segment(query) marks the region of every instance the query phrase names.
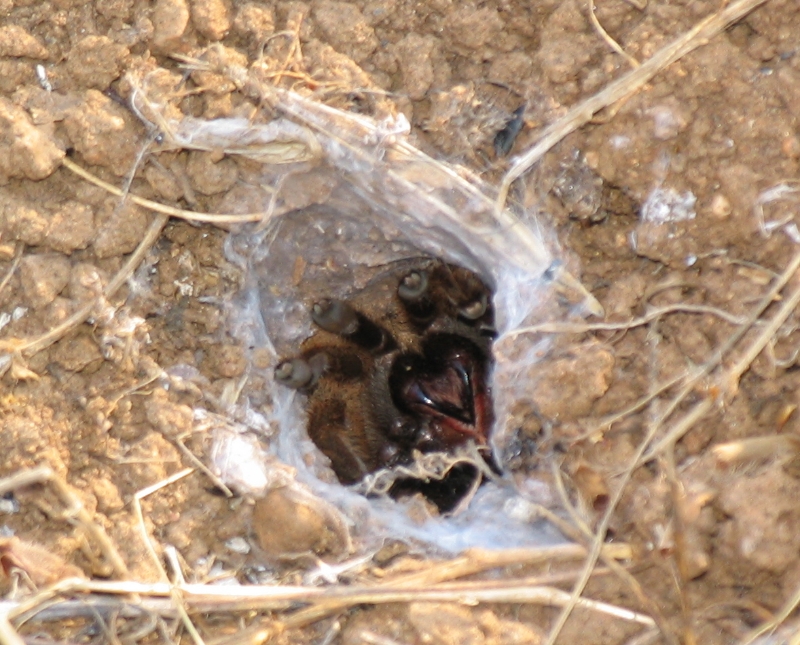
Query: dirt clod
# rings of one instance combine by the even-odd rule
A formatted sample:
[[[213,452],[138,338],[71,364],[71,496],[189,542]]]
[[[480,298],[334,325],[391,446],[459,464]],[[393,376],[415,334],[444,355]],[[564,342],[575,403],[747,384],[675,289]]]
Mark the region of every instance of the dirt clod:
[[[69,260],[61,254],[49,253],[45,254],[29,255],[23,258],[20,264],[20,278],[26,301],[34,308],[39,309],[52,302],[66,286],[69,280]]]

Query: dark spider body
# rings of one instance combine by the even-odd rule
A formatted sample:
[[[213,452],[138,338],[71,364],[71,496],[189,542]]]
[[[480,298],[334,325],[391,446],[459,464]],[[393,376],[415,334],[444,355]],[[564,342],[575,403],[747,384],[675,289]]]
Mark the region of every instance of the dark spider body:
[[[413,452],[449,452],[471,440],[486,454],[493,418],[488,379],[492,364],[491,343],[495,333],[490,289],[474,272],[430,257],[395,262],[349,300],[320,300],[310,307],[316,330],[302,345],[298,357],[281,362],[276,369],[276,380],[308,395],[308,435],[329,460],[341,483],[352,484],[378,469],[411,463]],[[393,496],[420,491],[445,511],[453,507],[479,476],[474,466],[456,466],[443,481],[398,480],[390,492]]]

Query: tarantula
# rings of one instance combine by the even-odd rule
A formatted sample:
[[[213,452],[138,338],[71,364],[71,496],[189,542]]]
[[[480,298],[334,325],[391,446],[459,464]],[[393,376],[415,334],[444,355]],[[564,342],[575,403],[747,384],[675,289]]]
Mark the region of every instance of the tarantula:
[[[312,304],[310,314],[317,330],[301,345],[299,355],[279,363],[274,374],[278,382],[307,394],[308,435],[328,459],[341,484],[353,484],[378,469],[407,465],[413,461],[413,453],[450,452],[472,440],[493,468],[488,442],[493,420],[489,375],[492,366],[491,343],[495,335],[491,290],[474,272],[433,258],[417,258],[393,263],[350,300],[322,299]],[[452,509],[481,476],[474,464],[458,464],[442,480],[397,479],[388,493],[394,497],[420,491],[444,512]]]

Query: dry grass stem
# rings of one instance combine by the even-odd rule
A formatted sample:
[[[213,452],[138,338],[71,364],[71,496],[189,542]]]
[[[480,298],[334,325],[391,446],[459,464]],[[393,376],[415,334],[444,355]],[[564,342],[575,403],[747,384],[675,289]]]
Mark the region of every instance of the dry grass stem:
[[[725,372],[723,383],[725,392],[731,392],[738,388],[738,383],[741,376],[750,366],[755,359],[773,338],[779,329],[794,311],[800,303],[800,285],[795,290],[781,305],[778,311],[768,323],[759,332],[758,336],[748,347],[745,353]]]
[[[659,415],[652,430],[658,431],[665,420],[669,418],[706,375],[711,373],[721,362],[724,356],[733,349],[777,297],[779,292],[800,269],[800,253],[797,253],[779,278],[748,316],[745,324],[741,325],[721,347],[701,366],[691,371],[680,391]],[[724,392],[733,393],[738,385],[738,379],[773,336],[777,330],[800,303],[800,286],[789,298],[784,302],[776,315],[759,333],[757,337],[748,347],[743,357],[718,378]],[[707,398],[695,405],[656,445],[651,447],[643,457],[641,463],[651,460],[668,445],[672,445],[711,409],[714,400]]]
[[[76,523],[91,537],[107,560],[113,570],[114,575],[120,578],[126,578],[129,574],[128,569],[113,543],[105,532],[103,528],[94,522],[92,517],[84,507],[78,496],[74,494],[64,479],[47,466],[40,466],[0,480],[0,495],[35,484],[49,485],[66,508],[65,513],[66,518]]]
[[[781,274],[776,277],[773,283],[756,305],[722,345],[714,351],[711,357],[701,365],[681,373],[660,384],[650,393],[619,412],[605,418],[580,435],[575,441],[590,438],[607,429],[619,421],[638,411],[653,400],[674,386],[683,383],[681,390],[673,399],[661,415],[662,421],[670,416],[707,374],[712,372],[721,362],[723,358],[757,322],[767,308],[779,297],[779,293],[800,268],[800,253],[797,253],[792,259]],[[721,378],[722,384],[731,384],[730,376]],[[654,452],[647,458],[652,458]],[[763,333],[759,338],[763,340]],[[767,340],[772,336],[766,336]]]
[[[3,291],[21,262],[24,244],[18,243],[15,250],[11,265],[8,269],[0,282],[0,292]]]
[[[682,624],[682,637],[681,642],[687,645],[695,645],[697,641],[692,625],[693,603],[688,591],[686,584],[691,578],[691,570],[689,549],[687,540],[683,509],[685,505],[685,495],[683,486],[678,476],[674,455],[674,444],[670,444],[663,453],[660,463],[669,485],[671,501],[670,518],[675,546],[673,554],[673,560],[677,568],[676,582],[679,589]]]
[[[601,37],[609,46],[614,51],[620,55],[635,69],[639,67],[640,63],[632,56],[627,53],[608,33],[603,27],[596,16],[596,8],[594,0],[589,0],[589,17],[592,24],[595,29]]]
[[[47,347],[61,338],[71,329],[86,321],[95,310],[101,299],[94,299],[85,305],[60,324],[40,336],[30,339],[10,339],[0,340],[0,352],[5,352],[17,355],[30,356]],[[152,221],[140,243],[122,267],[109,282],[103,291],[102,298],[109,299],[134,272],[151,246],[158,238],[168,219],[167,215],[159,214]]]
[[[557,588],[519,584],[510,579],[500,586],[493,582],[471,584],[464,588],[453,586],[447,590],[425,585],[420,587],[401,586],[355,587],[339,586],[328,588],[297,586],[245,586],[225,587],[198,584],[142,583],[129,581],[111,583],[73,579],[63,581],[52,588],[51,592],[68,593],[131,594],[172,598],[177,592],[190,610],[201,613],[258,610],[277,610],[286,609],[297,603],[310,603],[335,601],[340,608],[354,605],[418,602],[454,602],[469,605],[479,603],[527,603],[551,606],[564,606],[570,599],[569,594]],[[655,622],[648,616],[622,607],[588,599],[581,599],[577,606],[652,627]]]
[[[503,178],[497,200],[497,211],[504,208],[511,184],[523,174],[557,143],[570,133],[587,124],[598,111],[635,92],[662,70],[688,53],[703,45],[720,32],[768,0],[738,0],[700,22],[691,30],[664,47],[638,67],[611,83],[601,91],[570,109],[566,115],[545,129],[536,144],[525,153],[516,159]],[[553,645],[551,640],[547,645]]]
[[[652,617],[666,642],[670,645],[678,645],[678,640],[669,628],[666,619],[658,606],[646,593],[634,576],[620,564],[601,550],[600,559],[610,572],[617,576],[630,589]],[[554,481],[563,507],[567,512],[577,528],[570,533],[565,533],[569,538],[581,544],[591,544],[595,537],[590,528],[583,519],[571,501],[565,487],[562,472],[558,465],[553,463],[551,469]],[[597,574],[597,569],[593,569],[593,575]]]
[[[377,587],[389,586],[394,587],[429,587],[444,582],[498,568],[517,565],[529,565],[546,562],[558,562],[579,559],[585,556],[587,550],[578,544],[570,544],[553,547],[525,549],[509,549],[501,551],[489,551],[474,549],[452,560],[440,563],[432,564],[424,570],[395,578],[377,585]],[[286,619],[284,624],[288,628],[304,626],[345,608],[345,604],[333,602],[301,610]],[[604,551],[610,558],[625,560],[633,556],[629,546],[624,544],[607,544]]]
[[[678,441],[713,407],[716,401],[713,397],[706,397],[694,406],[684,415],[670,426],[668,432],[653,445],[645,454],[641,459],[638,465],[642,465],[653,459],[666,449],[672,449],[677,441]],[[662,418],[657,425],[660,428],[664,419]]]
[[[743,325],[747,320],[740,316],[736,316],[716,307],[676,303],[676,304],[655,308],[643,316],[628,321],[591,323],[577,322],[547,322],[514,330],[508,333],[504,338],[512,339],[522,334],[539,333],[581,333],[593,331],[613,331],[626,330],[645,325],[667,314],[676,313],[710,314],[735,325]]]
[[[89,172],[68,158],[62,159],[62,165],[84,179],[116,196],[121,197],[151,211],[189,221],[217,224],[225,224],[254,222],[261,221],[264,217],[264,212],[245,214],[218,214],[200,213],[177,208],[142,198],[118,188]]]
[[[792,434],[778,434],[748,438],[717,445],[712,448],[712,453],[720,466],[727,466],[747,462],[765,460],[778,456],[795,455],[800,451],[800,437]]]
[[[790,597],[784,604],[775,614],[771,620],[766,621],[754,629],[743,638],[737,645],[751,645],[760,637],[775,630],[782,623],[800,606],[800,586],[795,589]],[[796,645],[798,638],[798,633],[796,632],[792,635],[791,645]]]
[[[26,645],[25,641],[17,632],[11,624],[9,620],[9,610],[13,607],[13,603],[0,603],[0,642],[3,645]]]
[[[185,477],[194,472],[194,468],[186,468],[169,477],[146,488],[139,491],[134,495],[133,502],[134,512],[144,545],[156,567],[160,572],[164,581],[169,579],[147,531],[141,506],[141,500],[153,493]]]
[[[180,586],[184,585],[185,581],[176,548],[171,545],[164,546],[164,553],[166,561],[168,562],[173,573],[173,582],[176,583],[172,596],[172,604],[175,608],[182,623],[196,645],[207,645],[189,616],[184,602],[179,590]]]

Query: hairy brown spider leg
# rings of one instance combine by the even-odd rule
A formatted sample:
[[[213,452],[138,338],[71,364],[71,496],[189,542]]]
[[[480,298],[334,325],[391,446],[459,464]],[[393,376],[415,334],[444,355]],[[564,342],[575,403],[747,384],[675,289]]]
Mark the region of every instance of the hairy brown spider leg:
[[[358,312],[346,302],[334,299],[323,299],[313,305],[311,313],[312,320],[323,330],[340,335],[361,347],[374,352],[387,351],[394,347],[393,339],[385,330]]]
[[[309,412],[309,435],[313,442],[331,460],[331,465],[339,480],[345,484],[355,483],[376,467],[376,463],[367,463],[371,451],[364,438],[347,432],[348,425],[352,423],[352,419],[348,420],[347,406],[343,400],[337,399],[314,407]]]

